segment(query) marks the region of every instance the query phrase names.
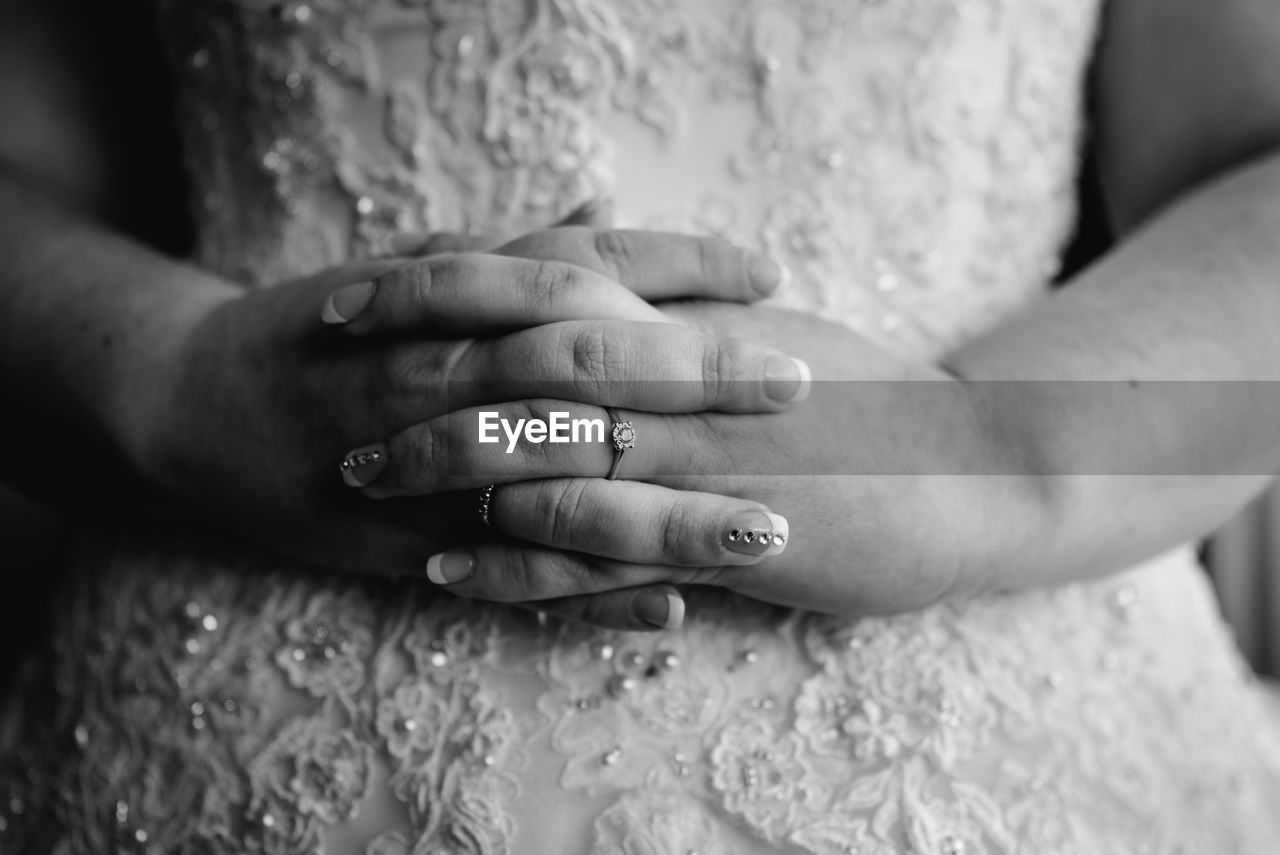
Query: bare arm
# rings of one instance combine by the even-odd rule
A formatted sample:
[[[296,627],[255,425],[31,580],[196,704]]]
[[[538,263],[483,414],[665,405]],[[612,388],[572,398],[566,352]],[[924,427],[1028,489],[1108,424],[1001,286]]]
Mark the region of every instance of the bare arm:
[[[1122,381],[1097,397],[1079,394],[1079,387],[1045,382],[1018,386],[1025,394],[991,405],[995,419],[1019,427],[1014,437],[1050,484],[1044,524],[1026,546],[1038,553],[1036,563],[1058,577],[1122,566],[1165,546],[1209,533],[1268,483],[1268,475],[1280,469],[1280,384],[1223,382],[1280,380],[1280,47],[1280,17],[1266,0],[1113,0],[1107,20],[1097,72],[1100,154],[1106,200],[1121,237],[1118,248],[1051,299],[951,356],[945,366],[969,379],[1100,380]],[[1167,472],[1205,473],[1205,477],[1159,477]],[[1162,380],[1193,381],[1173,387],[1145,383]],[[1089,477],[1146,471],[1146,477]]]
[[[183,220],[175,152],[166,148],[163,72],[138,8],[103,10],[76,0],[16,0],[0,8],[0,304],[0,388],[8,404],[0,426],[3,448],[0,476],[35,495],[62,503],[81,501],[105,489],[117,495],[131,477],[128,445],[140,432],[130,419],[155,410],[141,399],[158,388],[150,381],[192,307],[239,293],[233,285],[171,260],[116,231],[136,224],[140,213],[159,223]]]

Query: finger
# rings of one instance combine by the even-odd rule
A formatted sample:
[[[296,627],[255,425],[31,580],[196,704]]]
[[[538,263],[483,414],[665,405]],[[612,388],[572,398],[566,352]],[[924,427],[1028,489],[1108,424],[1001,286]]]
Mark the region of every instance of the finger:
[[[521,260],[503,265],[484,254],[441,255],[403,266],[373,282],[348,287],[332,294],[322,315],[328,324],[342,324],[355,333],[437,330],[465,334],[562,320],[608,318],[663,321],[665,317],[644,302],[691,297],[748,302],[771,294],[788,278],[787,270],[765,256],[743,250],[719,239],[641,231],[597,230],[581,227],[566,227],[535,233],[505,245],[496,254]]]
[[[713,424],[703,417],[612,411],[592,406],[547,399],[530,400],[458,411],[410,426],[382,442],[352,450],[339,465],[345,483],[376,499],[476,489],[492,484],[555,478],[623,478],[629,481],[653,481],[677,475],[756,471],[756,465],[735,459],[734,449],[766,447],[775,440],[772,425],[755,420],[740,424],[731,419],[719,419]]]
[[[683,623],[686,611],[685,601],[677,589],[670,586],[653,586],[548,600],[532,604],[516,604],[520,607],[556,616],[564,619],[608,629],[649,632],[680,628]]]
[[[551,324],[490,339],[420,340],[409,338],[393,343],[365,364],[369,406],[394,415],[393,425],[420,423],[453,411],[483,407],[488,412],[504,402],[535,398],[568,400],[635,411],[757,413],[780,412],[806,400],[812,389],[812,375],[806,363],[764,346],[675,325],[602,321]]]
[[[528,234],[497,249],[498,254],[565,261],[597,272],[617,281],[649,302],[681,298],[704,298],[737,302],[752,302],[774,294],[789,278],[788,270],[767,256],[738,247],[718,238],[649,231],[566,227]]]
[[[481,488],[491,484],[561,476],[602,477],[609,472],[615,452],[612,441],[612,425],[603,409],[535,398],[493,410],[473,409],[458,411],[409,427],[381,443],[354,449],[339,465],[344,482],[374,499],[431,494]],[[536,423],[546,424],[546,429],[525,429]],[[524,448],[521,436],[533,437]]]
[[[638,411],[762,413],[782,411],[807,399],[813,384],[808,364],[768,347],[675,325],[600,321],[550,324],[490,339],[447,341],[404,341],[391,348],[373,366],[369,387],[380,390],[376,405],[396,414],[400,424],[435,418],[444,413],[472,408],[492,410],[500,403],[532,398],[565,400]],[[470,432],[457,435],[475,437],[476,420],[473,412]],[[514,419],[531,415],[513,410]],[[431,429],[439,434],[444,428],[434,424]]]
[[[560,321],[606,319],[653,322],[666,322],[664,315],[616,282],[592,270],[557,260],[534,260],[479,253],[436,255],[402,265],[369,282],[344,288],[331,295],[322,316],[327,323],[340,324],[351,333],[439,332],[455,339],[471,335],[487,335]]]
[[[808,364],[773,349],[739,339],[668,324],[640,324],[606,320],[565,322],[528,329],[480,342],[460,353],[449,369],[453,409],[534,395],[552,396],[581,402],[656,412],[776,412],[807,399],[813,380]]]
[[[709,567],[727,567],[752,565],[784,553],[790,537],[788,520],[758,502],[695,491],[683,491],[634,481],[607,481],[595,478],[560,478],[500,485],[491,493],[489,521],[496,530],[524,541],[630,563]]]
[[[505,603],[536,602],[667,583],[678,584],[695,583],[710,573],[700,569],[629,564],[513,542],[483,543],[430,556],[424,569],[428,580],[460,596]]]

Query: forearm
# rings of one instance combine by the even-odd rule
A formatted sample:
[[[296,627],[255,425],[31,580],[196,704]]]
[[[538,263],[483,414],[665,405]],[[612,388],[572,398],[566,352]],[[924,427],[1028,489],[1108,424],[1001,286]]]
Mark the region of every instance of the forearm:
[[[1043,485],[1041,522],[1022,539],[1015,577],[996,580],[1001,587],[1037,584],[1117,569],[1173,545],[1208,534],[1269,482],[1269,475],[1280,468],[1280,386],[1267,383],[1280,377],[1280,157],[1275,154],[1196,190],[1121,243],[1117,249],[1054,296],[947,357],[942,367],[966,379],[1005,455],[1012,455]],[[992,380],[1038,381],[1013,384],[983,383]],[[1100,381],[1114,381],[1094,386],[1066,381]]]
[[[83,497],[94,488],[118,489],[122,483],[102,484],[102,476],[126,474],[143,438],[150,397],[161,392],[163,371],[183,328],[214,304],[238,293],[235,286],[192,267],[175,262],[112,233],[60,205],[41,190],[0,165],[0,252],[5,260],[0,277],[0,394],[8,403],[1,428],[6,454],[0,456],[0,477],[30,493],[61,501]]]

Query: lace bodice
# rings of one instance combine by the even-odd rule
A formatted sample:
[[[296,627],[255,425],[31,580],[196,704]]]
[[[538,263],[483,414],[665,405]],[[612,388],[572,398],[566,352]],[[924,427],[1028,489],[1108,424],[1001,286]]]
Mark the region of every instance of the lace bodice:
[[[626,224],[720,234],[774,254],[798,275],[790,301],[851,322],[869,336],[912,352],[943,348],[1003,316],[1051,277],[1070,223],[1081,111],[1081,81],[1095,31],[1097,0],[802,0],[615,0],[455,0],[235,2],[169,3],[162,20],[183,79],[182,116],[197,195],[202,261],[247,281],[266,283],[380,249],[399,230],[449,230],[501,236],[546,227],[583,202],[604,195],[617,200]]]
[[[1192,557],[1184,550],[1101,582],[942,605],[911,615],[861,621],[814,616],[694,591],[683,630],[643,637],[538,621],[532,614],[429,595],[414,584],[325,578],[229,547],[150,535],[82,546],[83,582],[64,608],[49,711],[9,725],[10,770],[0,778],[0,848],[28,833],[22,819],[56,812],[60,852],[345,853],[376,855],[785,855],[1248,853],[1268,851],[1280,832],[1280,753]],[[925,360],[993,324],[1045,289],[1071,222],[1084,73],[1097,26],[1099,0],[179,0],[167,0],[158,20],[174,59],[204,264],[257,286],[380,250],[397,230],[459,230],[498,237],[547,226],[584,201],[608,195],[627,224],[717,233],[774,254],[796,274],[785,302],[846,323],[901,354]]]

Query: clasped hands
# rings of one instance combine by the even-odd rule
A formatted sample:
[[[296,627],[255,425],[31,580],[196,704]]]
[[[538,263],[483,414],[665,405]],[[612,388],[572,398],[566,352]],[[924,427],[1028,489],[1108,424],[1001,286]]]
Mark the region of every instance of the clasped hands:
[[[715,239],[573,226],[533,233],[491,252],[455,252],[357,263],[219,303],[201,315],[176,352],[145,466],[154,480],[288,554],[334,569],[429,577],[456,595],[512,603],[604,626],[637,630],[676,627],[685,615],[680,587],[709,584],[782,605],[843,614],[903,610],[982,587],[981,563],[994,558],[995,532],[1012,523],[1002,493],[1018,501],[1021,488],[978,488],[972,478],[930,477],[996,454],[959,382],[937,369],[897,359],[847,329],[810,316],[748,305],[776,291],[785,274],[773,261]],[[477,429],[482,411],[514,422],[560,414],[610,425],[612,412],[632,421],[637,435],[616,480],[605,480],[616,453],[610,442],[480,444]],[[955,396],[954,416],[906,431],[911,396],[849,394],[844,383],[811,397],[810,373],[826,380],[932,381]],[[489,484],[493,489],[485,527],[476,500]]]

